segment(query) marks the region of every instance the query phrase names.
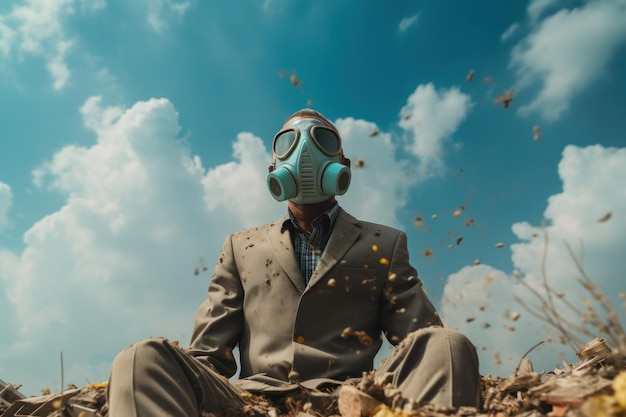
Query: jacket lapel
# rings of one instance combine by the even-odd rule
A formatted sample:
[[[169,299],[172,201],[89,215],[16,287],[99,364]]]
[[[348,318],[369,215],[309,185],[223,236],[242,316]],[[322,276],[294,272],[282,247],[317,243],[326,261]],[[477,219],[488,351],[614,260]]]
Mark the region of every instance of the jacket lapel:
[[[300,295],[305,289],[304,281],[298,264],[296,258],[290,234],[287,230],[281,233],[282,224],[286,218],[284,215],[280,220],[278,220],[270,230],[268,238],[270,244],[276,259],[287,275],[287,276],[296,288]]]
[[[340,213],[336,220],[329,240],[317,266],[310,280],[309,286],[313,286],[339,262],[359,237],[361,233],[361,229],[358,225],[358,220],[341,209]]]

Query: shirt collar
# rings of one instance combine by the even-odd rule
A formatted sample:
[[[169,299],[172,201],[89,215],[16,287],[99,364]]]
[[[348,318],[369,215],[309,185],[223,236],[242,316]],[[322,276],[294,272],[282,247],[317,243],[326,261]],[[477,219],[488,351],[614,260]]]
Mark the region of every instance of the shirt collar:
[[[315,225],[320,221],[322,216],[326,216],[330,222],[331,229],[338,216],[340,211],[340,207],[337,201],[331,208],[327,210],[311,222]],[[302,230],[302,229],[293,215],[289,209],[288,211],[287,218],[283,222],[281,228],[281,233],[284,233],[285,230],[295,229],[296,230]]]

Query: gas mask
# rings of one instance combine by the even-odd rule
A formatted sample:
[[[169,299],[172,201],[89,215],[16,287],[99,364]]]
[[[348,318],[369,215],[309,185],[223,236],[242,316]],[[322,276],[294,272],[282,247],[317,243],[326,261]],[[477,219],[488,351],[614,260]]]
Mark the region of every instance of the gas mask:
[[[275,136],[272,146],[274,160],[269,169],[267,184],[271,195],[278,201],[290,200],[296,203],[305,204],[310,204],[322,202],[334,195],[343,195],[347,190],[351,181],[350,161],[344,157],[342,147],[341,139],[336,129],[315,118],[295,118]]]

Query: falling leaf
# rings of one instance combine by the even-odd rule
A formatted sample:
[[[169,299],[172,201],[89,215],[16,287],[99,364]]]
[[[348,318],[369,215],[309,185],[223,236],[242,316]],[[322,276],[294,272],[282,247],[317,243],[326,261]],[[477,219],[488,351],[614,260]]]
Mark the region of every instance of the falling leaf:
[[[466,77],[467,82],[471,82],[474,76],[474,70],[470,70]]]
[[[380,133],[378,129],[376,129],[372,131],[369,136],[371,137],[375,137],[376,136]]]
[[[387,265],[389,264],[389,260],[386,258],[380,258],[379,263],[383,265]]]
[[[480,265],[481,263],[481,261],[477,259],[475,260],[474,261],[474,265]]]
[[[372,250],[372,251],[376,252],[378,250],[378,246],[375,244],[373,244],[371,248]]]
[[[307,99],[307,107],[312,107],[313,105],[313,101],[309,99],[308,101]]]
[[[605,222],[611,219],[612,215],[612,212],[609,212],[604,215],[604,216],[597,220],[599,222]]]
[[[520,318],[520,314],[519,312],[515,312],[511,315],[511,319],[514,321],[516,321]]]
[[[389,273],[387,278],[389,282],[394,282],[396,280],[397,276],[396,274],[392,272],[393,273]]]
[[[433,253],[432,249],[429,248],[425,250],[424,255],[427,257],[429,257],[433,255]]]
[[[490,276],[486,276],[488,277],[485,277],[483,281],[485,285],[486,284],[490,284],[493,280],[494,279]]]
[[[474,321],[475,319],[475,317],[471,316],[467,318],[466,317],[466,322],[469,323]]]
[[[417,216],[414,221],[414,225],[417,227],[422,227],[423,225],[423,218],[421,216]]]
[[[330,278],[327,283],[328,286],[330,287],[334,287],[336,284],[336,280],[332,278]]]
[[[461,236],[457,238],[456,241],[456,245],[460,245],[461,241],[462,243],[463,237]]]
[[[284,77],[288,74],[287,73],[286,71],[280,71],[279,73],[279,77],[283,78]]]
[[[467,218],[465,221],[465,226],[467,227],[472,226],[470,225],[474,223],[474,218]]]
[[[506,91],[496,98],[494,102],[496,105],[503,104],[505,109],[507,109],[510,105],[513,99],[513,95],[514,89],[511,89]]]
[[[493,363],[496,365],[500,365],[502,363],[500,358],[500,354],[497,352],[495,352],[493,358]]]
[[[482,81],[484,84],[489,85],[493,84],[493,79],[489,76],[487,76],[483,78]]]
[[[458,209],[454,211],[452,215],[454,216],[452,217],[459,217],[461,215],[462,211],[461,209]]]
[[[499,244],[498,242],[495,246],[496,248],[500,248],[504,247],[504,244],[500,242]]]
[[[360,168],[364,167],[365,163],[365,161],[361,158],[357,158],[355,162],[356,166],[356,167]]]
[[[293,74],[290,76],[290,80],[291,82],[294,87],[298,87],[300,83],[300,82],[295,74]]]
[[[453,249],[454,247],[454,245],[453,244],[449,244],[448,247],[449,249]]]
[[[489,328],[492,326],[488,323],[484,323],[482,327],[485,329]]]
[[[431,217],[432,220],[436,220],[438,217],[438,215],[437,214],[433,214]]]
[[[541,136],[540,133],[541,129],[539,126],[535,125],[533,128],[533,138],[535,141],[539,141],[541,140]]]
[[[405,120],[409,120],[411,118],[411,114],[406,114],[408,115],[403,116],[404,121]]]

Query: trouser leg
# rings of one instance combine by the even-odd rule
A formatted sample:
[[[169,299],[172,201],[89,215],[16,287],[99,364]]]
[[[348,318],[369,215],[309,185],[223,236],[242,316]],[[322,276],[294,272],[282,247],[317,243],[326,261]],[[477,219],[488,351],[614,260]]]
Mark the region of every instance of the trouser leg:
[[[392,383],[402,391],[405,397],[421,401],[456,406],[479,406],[480,394],[480,379],[477,353],[471,342],[462,334],[454,330],[438,327],[431,327],[415,331],[410,334],[395,349],[392,355],[383,361],[376,371],[377,378],[390,378]]]
[[[226,405],[243,405],[240,395],[244,391],[230,384],[226,378],[164,339],[149,339],[135,343],[120,353],[114,360],[110,374],[108,392],[109,416],[116,417],[181,416],[198,417],[202,411],[212,412]]]

